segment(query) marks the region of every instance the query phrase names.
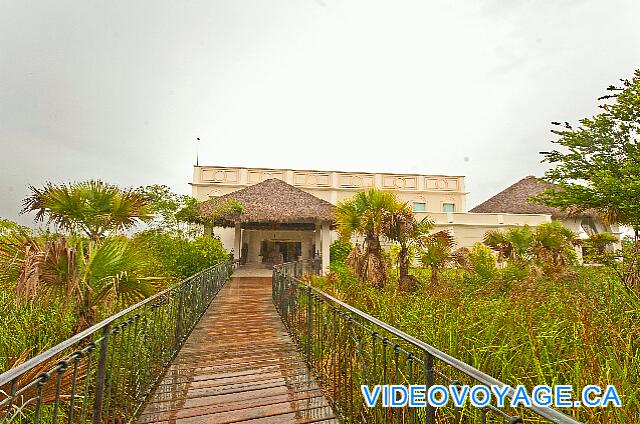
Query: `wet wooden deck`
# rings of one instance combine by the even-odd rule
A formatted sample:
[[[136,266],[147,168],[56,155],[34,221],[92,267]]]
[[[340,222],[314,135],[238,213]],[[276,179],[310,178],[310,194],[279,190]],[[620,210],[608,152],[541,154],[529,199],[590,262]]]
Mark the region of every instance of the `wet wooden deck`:
[[[309,374],[305,363],[286,332],[271,301],[271,278],[235,277],[221,291],[187,340],[139,417],[139,423],[290,423],[334,423],[338,422],[318,387]]]

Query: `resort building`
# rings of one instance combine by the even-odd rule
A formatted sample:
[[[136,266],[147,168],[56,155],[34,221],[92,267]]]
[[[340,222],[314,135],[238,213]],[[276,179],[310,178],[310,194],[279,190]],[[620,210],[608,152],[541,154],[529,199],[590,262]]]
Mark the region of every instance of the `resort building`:
[[[471,214],[484,213],[539,214],[550,216],[552,220],[558,220],[575,233],[581,238],[585,239],[596,233],[608,232],[614,234],[619,241],[622,233],[619,226],[615,224],[611,225],[604,223],[597,215],[588,213],[569,215],[557,208],[530,202],[529,198],[537,195],[549,188],[554,188],[552,184],[543,182],[534,176],[527,176],[469,211]],[[614,248],[621,248],[619,244]]]
[[[373,187],[394,191],[399,199],[410,203],[418,219],[428,216],[435,220],[437,230],[448,229],[456,240],[457,247],[470,247],[481,241],[486,231],[527,225],[534,226],[559,218],[570,229],[584,237],[596,232],[608,231],[619,235],[619,229],[607,226],[594,216],[568,217],[557,209],[531,203],[528,198],[548,187],[533,177],[527,177],[469,211],[466,210],[466,194],[463,176],[328,171],[210,166],[195,166],[192,184],[193,196],[204,203],[200,206],[202,214],[210,213],[223,200],[234,200],[243,205],[243,211],[218,220],[215,228],[206,228],[221,239],[226,248],[233,250],[236,257],[247,263],[268,265],[298,259],[307,259],[321,254],[324,267],[328,266],[330,243],[338,237],[332,228],[333,208],[339,201],[351,198],[358,191]]]

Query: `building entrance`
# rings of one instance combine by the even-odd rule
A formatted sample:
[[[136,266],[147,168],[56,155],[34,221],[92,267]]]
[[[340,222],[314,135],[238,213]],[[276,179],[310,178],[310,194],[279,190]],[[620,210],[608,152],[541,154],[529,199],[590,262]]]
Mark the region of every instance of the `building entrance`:
[[[262,263],[269,264],[276,264],[298,260],[302,253],[302,244],[300,241],[290,240],[263,240],[261,243],[260,255],[262,258]]]

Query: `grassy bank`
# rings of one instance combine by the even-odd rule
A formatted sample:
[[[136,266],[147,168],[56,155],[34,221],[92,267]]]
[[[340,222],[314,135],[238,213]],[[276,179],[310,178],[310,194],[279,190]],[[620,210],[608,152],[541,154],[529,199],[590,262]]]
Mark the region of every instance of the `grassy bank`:
[[[419,281],[418,290],[409,294],[400,293],[394,280],[382,290],[359,281],[343,265],[333,264],[334,276],[322,282],[324,288],[351,304],[509,384],[523,384],[530,388],[538,384],[569,384],[580,388],[586,384],[615,385],[622,399],[623,408],[592,409],[584,408],[563,411],[587,423],[621,423],[640,422],[640,402],[638,388],[640,373],[640,302],[636,294],[630,293],[603,268],[575,267],[562,277],[554,280],[512,267],[487,273],[470,272],[459,269],[445,270],[436,285],[429,284],[430,271],[418,269],[412,271]]]

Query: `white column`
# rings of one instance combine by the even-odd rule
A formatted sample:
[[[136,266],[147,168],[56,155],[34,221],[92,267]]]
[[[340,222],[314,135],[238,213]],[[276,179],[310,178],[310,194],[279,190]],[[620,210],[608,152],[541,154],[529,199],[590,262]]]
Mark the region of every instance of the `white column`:
[[[323,273],[329,273],[330,253],[330,228],[329,223],[323,223],[321,231],[321,239],[322,248],[321,252],[322,258],[322,267]]]
[[[321,240],[322,242],[321,235],[321,224],[316,224],[315,228],[314,237],[314,242],[315,246],[314,257],[316,252],[320,253],[321,251]]]
[[[236,223],[235,226],[234,250],[234,256],[235,260],[240,258],[241,250],[241,228],[240,223]]]

